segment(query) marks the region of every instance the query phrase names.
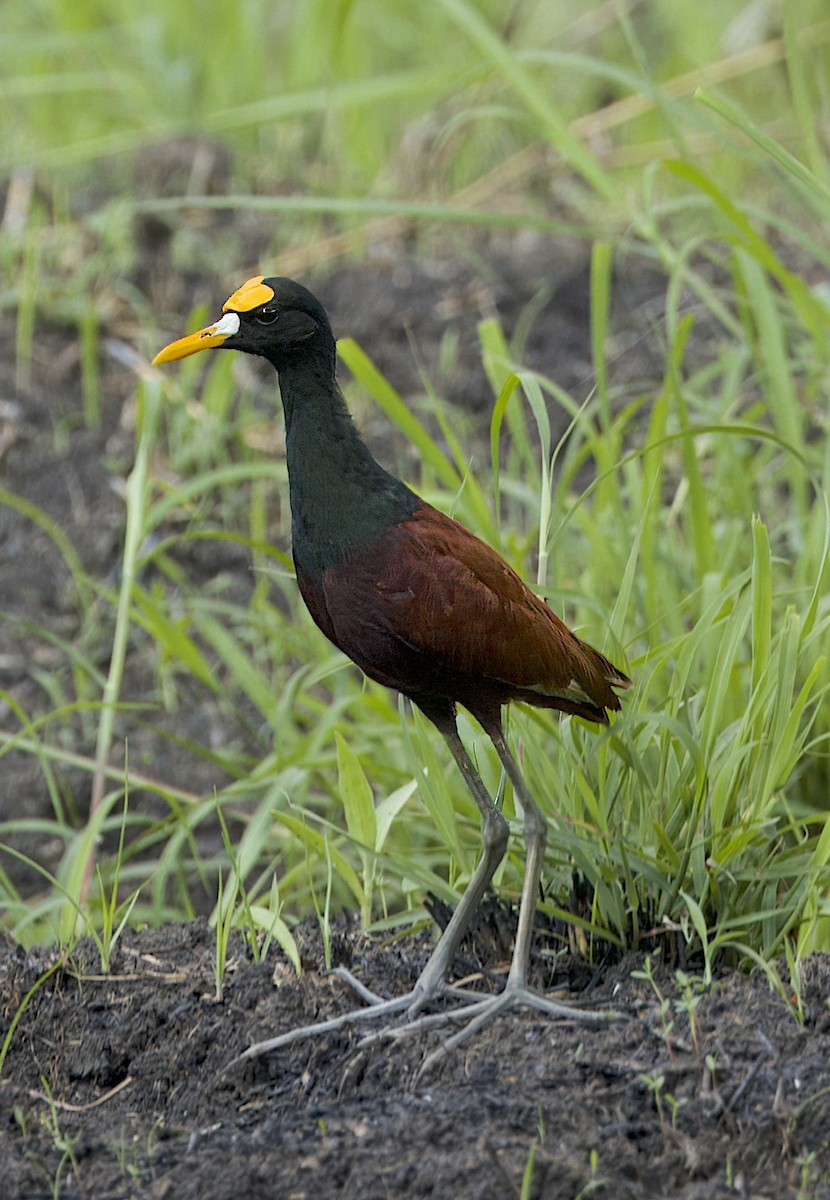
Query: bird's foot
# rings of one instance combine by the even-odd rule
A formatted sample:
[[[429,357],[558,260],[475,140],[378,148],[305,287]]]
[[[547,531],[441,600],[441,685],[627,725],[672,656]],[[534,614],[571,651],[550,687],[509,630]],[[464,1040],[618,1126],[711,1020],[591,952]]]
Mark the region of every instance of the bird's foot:
[[[381,1041],[397,1041],[420,1033],[426,1029],[443,1024],[463,1022],[462,1028],[441,1043],[422,1063],[416,1075],[418,1079],[449,1056],[456,1048],[465,1042],[501,1013],[522,1008],[533,1008],[547,1015],[564,1020],[587,1024],[603,1024],[620,1018],[621,1013],[583,1009],[555,1000],[530,988],[526,984],[508,982],[502,992],[480,997],[459,1008],[416,1016],[401,1025],[394,1025],[367,1035],[359,1042],[362,1049]]]
[[[332,968],[330,973],[346,982],[365,1003],[367,1007],[355,1008],[330,1019],[295,1028],[267,1040],[253,1044],[230,1062],[224,1070],[228,1070],[244,1060],[256,1058],[300,1040],[338,1031],[358,1022],[372,1020],[407,1012],[412,1019],[413,1025],[419,1019],[418,1014],[436,1000],[449,999],[468,1002],[476,994],[462,988],[443,983],[428,990],[418,984],[409,992],[399,997],[386,1000],[370,990],[355,976],[344,967]]]
[[[501,993],[483,995],[444,983],[435,986],[428,992],[418,985],[402,996],[386,1000],[374,993],[344,967],[337,967],[331,972],[350,986],[366,1002],[366,1007],[351,1009],[333,1018],[299,1027],[250,1046],[228,1064],[227,1070],[245,1060],[259,1057],[300,1040],[338,1031],[365,1021],[406,1013],[405,1021],[367,1034],[359,1043],[361,1051],[380,1041],[398,1041],[437,1026],[463,1022],[462,1028],[448,1038],[424,1060],[417,1074],[417,1079],[435,1066],[502,1012],[527,1007],[556,1018],[588,1024],[602,1024],[618,1018],[619,1013],[581,1009],[553,999],[528,987],[522,982],[509,981]],[[435,1001],[445,999],[460,1001],[462,1006],[428,1013],[422,1011]]]

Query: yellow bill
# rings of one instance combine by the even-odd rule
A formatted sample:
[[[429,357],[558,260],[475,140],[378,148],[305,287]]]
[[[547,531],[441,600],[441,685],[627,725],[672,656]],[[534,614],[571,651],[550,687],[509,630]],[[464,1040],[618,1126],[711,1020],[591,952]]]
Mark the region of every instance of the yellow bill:
[[[183,358],[209,348],[220,346],[225,340],[238,332],[240,327],[240,319],[236,312],[226,312],[218,322],[206,328],[188,335],[171,343],[160,351],[151,362],[153,366]]]

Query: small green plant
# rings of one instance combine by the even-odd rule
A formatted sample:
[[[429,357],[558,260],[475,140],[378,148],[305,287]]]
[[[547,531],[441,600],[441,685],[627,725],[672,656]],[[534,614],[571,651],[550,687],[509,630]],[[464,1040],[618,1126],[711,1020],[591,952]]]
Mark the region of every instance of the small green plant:
[[[680,1110],[687,1102],[686,1098],[677,1098],[671,1093],[666,1092],[664,1096],[665,1102],[669,1110],[672,1128],[676,1128],[678,1115]]]
[[[820,1165],[816,1163],[817,1156],[814,1151],[799,1160],[800,1173],[799,1182],[799,1189],[796,1200],[812,1200],[817,1195],[816,1186],[823,1178],[826,1183],[826,1177]]]
[[[65,967],[69,951],[65,951],[51,966],[38,977],[22,999],[11,1019],[0,1049],[0,1077],[2,1076],[6,1060],[15,1032],[31,1001],[52,975]]]
[[[130,1179],[134,1184],[138,1184],[141,1174],[141,1168],[138,1159],[138,1144],[133,1140],[127,1140],[126,1136],[119,1141],[116,1153],[120,1172],[124,1176]]]
[[[801,961],[789,938],[785,944],[785,954],[787,967],[788,985],[781,988],[790,1011],[794,1013],[799,1024],[803,1024],[804,1020]]]
[[[314,906],[323,941],[324,962],[326,970],[330,970],[332,965],[331,938],[332,931],[331,914],[333,875],[332,859],[327,839],[325,843],[326,865],[326,874],[325,897],[322,910],[318,902],[317,891],[313,891]]]
[[[665,1076],[661,1073],[648,1074],[644,1073],[639,1076],[640,1080],[650,1092],[654,1101],[654,1105],[662,1125],[664,1120],[663,1099],[663,1091],[665,1083]]]
[[[697,1018],[697,1009],[708,989],[706,981],[696,977],[690,976],[682,970],[676,970],[675,975],[675,981],[682,997],[674,1002],[676,1011],[683,1011],[687,1014],[691,1046],[696,1059],[700,1062],[700,1051],[699,1032]]]
[[[257,902],[244,882],[258,855],[258,841],[264,835],[264,827],[269,818],[268,806],[260,805],[258,813],[247,822],[239,847],[233,845],[223,809],[217,803],[216,812],[226,853],[232,867],[227,877],[219,872],[217,901],[212,918],[216,933],[215,973],[217,1002],[221,1000],[231,930],[241,928],[253,960],[258,962],[265,957],[273,939],[300,974],[299,952],[290,930],[281,917],[281,905],[276,874],[271,877],[268,903]]]
[[[593,1147],[589,1154],[589,1179],[585,1187],[575,1196],[574,1200],[584,1200],[591,1195],[605,1186],[606,1181],[600,1173],[600,1169],[599,1152]]]
[[[663,1036],[670,1058],[674,1058],[675,1030],[675,1014],[685,1013],[688,1022],[690,1046],[695,1058],[700,1062],[701,1056],[697,1011],[701,1001],[709,990],[709,986],[704,979],[692,976],[679,969],[675,972],[674,981],[680,994],[679,998],[672,1001],[662,991],[655,976],[651,955],[646,955],[643,968],[632,972],[632,977],[644,980],[648,982],[657,1000]]]
[[[646,955],[642,970],[632,971],[632,977],[644,980],[649,984],[658,1003],[658,1009],[662,1030],[662,1035],[670,1057],[673,1058],[672,1035],[675,1021],[671,1015],[672,1007],[670,999],[663,994],[655,977],[653,967],[651,955]]]
[[[234,906],[238,889],[238,885],[235,880],[231,888],[226,891],[223,874],[221,869],[218,876],[217,915],[215,922],[215,955],[214,960],[215,1002],[222,1003],[225,977],[228,964],[228,950],[231,931],[233,927],[235,911]]]
[[[110,973],[112,953],[128,923],[139,896],[140,889],[135,890],[124,902],[119,902],[118,896],[123,860],[128,809],[129,789],[129,770],[125,764],[125,776],[123,810],[119,831],[118,846],[112,870],[112,877],[108,895],[100,864],[96,863],[96,875],[99,893],[101,928],[96,940],[101,956],[101,967],[104,974]]]
[[[665,1091],[665,1077],[661,1072],[652,1074],[642,1074],[638,1077],[651,1093],[661,1126],[665,1125],[667,1108],[670,1115],[670,1123],[672,1128],[676,1128],[677,1118],[680,1110],[686,1103],[685,1098],[677,1098],[671,1093]]]
[[[54,1099],[48,1081],[41,1075],[41,1082],[47,1107],[42,1114],[42,1122],[50,1137],[54,1149],[60,1156],[51,1181],[51,1193],[53,1200],[60,1200],[63,1185],[62,1178],[66,1170],[71,1170],[75,1177],[75,1187],[81,1187],[77,1159],[75,1155],[75,1145],[78,1140],[61,1129],[57,1105]]]
[[[530,1145],[527,1158],[523,1172],[520,1193],[520,1200],[529,1200],[533,1194],[533,1183],[536,1153],[538,1148],[538,1142],[535,1138]]]

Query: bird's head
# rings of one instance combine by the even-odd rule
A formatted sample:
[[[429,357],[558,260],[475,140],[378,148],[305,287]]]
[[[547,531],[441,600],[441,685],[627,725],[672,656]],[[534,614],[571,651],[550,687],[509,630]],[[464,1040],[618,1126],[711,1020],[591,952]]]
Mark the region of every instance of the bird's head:
[[[215,323],[169,344],[155,356],[153,366],[182,358],[210,348],[232,349],[267,358],[278,370],[299,351],[306,354],[334,352],[333,336],[325,310],[312,294],[300,284],[286,278],[257,276],[250,279],[232,294],[223,307],[223,316]]]

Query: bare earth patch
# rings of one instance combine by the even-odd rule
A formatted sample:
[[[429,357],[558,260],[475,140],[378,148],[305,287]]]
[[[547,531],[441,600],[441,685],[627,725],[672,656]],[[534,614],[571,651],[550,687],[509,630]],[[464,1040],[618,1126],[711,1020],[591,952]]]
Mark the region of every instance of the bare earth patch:
[[[503,1016],[425,1077],[415,1079],[420,1064],[442,1035],[436,1030],[361,1050],[364,1027],[300,1042],[255,1062],[225,1068],[250,1042],[340,1012],[353,1003],[343,984],[320,972],[321,940],[311,925],[299,930],[305,972],[300,980],[275,951],[266,963],[253,964],[237,942],[221,1002],[215,1002],[214,936],[203,922],[126,935],[108,978],[87,943],[34,992],[15,1031],[0,1088],[0,1195],[11,1197],[83,1197],[226,1198],[350,1196],[373,1200],[460,1196],[484,1200],[518,1196],[527,1170],[530,1197],[572,1200],[578,1196],[703,1198],[830,1196],[830,1014],[824,1001],[830,979],[830,957],[812,959],[806,972],[806,1021],[801,1027],[763,979],[732,974],[716,980],[694,1012],[694,1032],[671,972],[657,978],[666,1013],[648,983],[630,974],[640,963],[630,959],[607,972],[590,1001],[619,1011],[620,1019],[595,1029],[554,1022],[533,1013]],[[380,993],[395,994],[412,984],[428,947],[424,936],[392,947],[368,945],[344,923],[335,937],[335,952]],[[0,955],[2,1026],[7,1027],[50,958],[7,949]]]

